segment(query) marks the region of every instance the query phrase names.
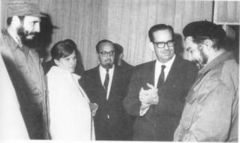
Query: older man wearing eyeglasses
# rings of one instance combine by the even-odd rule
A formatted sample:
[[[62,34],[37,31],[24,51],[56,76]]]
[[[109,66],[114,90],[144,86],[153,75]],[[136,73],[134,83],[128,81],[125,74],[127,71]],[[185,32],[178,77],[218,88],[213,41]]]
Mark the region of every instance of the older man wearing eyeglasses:
[[[197,72],[197,67],[188,61],[182,59],[182,58],[175,54],[174,32],[172,27],[168,25],[162,24],[158,24],[150,28],[149,32],[149,36],[150,40],[153,45],[154,49],[157,59],[153,61],[139,65],[138,65],[134,71],[131,79],[127,96],[124,100],[124,106],[127,112],[131,115],[136,117],[133,130],[133,140],[162,141],[169,141],[173,140],[174,132],[179,122],[185,101],[185,97],[196,76]]]
[[[131,120],[129,116],[124,111],[122,102],[125,96],[126,96],[127,82],[125,74],[116,66],[114,64],[114,60],[115,50],[113,42],[105,39],[98,42],[96,46],[96,50],[98,55],[98,57],[100,64],[96,67],[85,72],[82,77],[81,84],[88,96],[91,101],[98,104],[98,109],[94,118],[95,128],[96,140],[130,140],[131,135]]]

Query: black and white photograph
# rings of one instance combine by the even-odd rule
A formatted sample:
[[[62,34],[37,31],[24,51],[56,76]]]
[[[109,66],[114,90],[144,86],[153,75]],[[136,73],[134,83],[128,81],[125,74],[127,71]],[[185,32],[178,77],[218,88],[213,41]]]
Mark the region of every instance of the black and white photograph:
[[[238,142],[239,130],[238,124],[239,104],[239,65],[240,1],[226,0],[0,0],[0,139],[0,143],[32,143],[36,142],[45,143],[67,143],[100,141],[101,142],[198,142]]]

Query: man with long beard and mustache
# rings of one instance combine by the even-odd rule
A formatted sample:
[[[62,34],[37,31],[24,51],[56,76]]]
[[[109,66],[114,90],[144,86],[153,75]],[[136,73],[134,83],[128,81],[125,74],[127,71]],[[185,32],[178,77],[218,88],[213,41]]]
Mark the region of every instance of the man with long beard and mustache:
[[[175,141],[206,142],[214,141],[215,142],[238,142],[238,105],[239,99],[238,95],[239,81],[239,67],[232,53],[226,50],[225,40],[226,38],[226,34],[222,27],[211,22],[205,21],[197,21],[189,24],[184,28],[183,33],[185,37],[185,50],[189,56],[189,60],[196,62],[200,68],[197,79],[191,88],[186,98],[186,102],[180,122],[175,132],[174,139]]]
[[[126,85],[127,80],[125,74],[120,71],[118,67],[114,65],[114,58],[115,52],[114,43],[108,40],[100,40],[96,46],[96,49],[100,63],[98,66],[85,72],[82,77],[80,82],[82,86],[87,94],[91,102],[98,104],[98,109],[94,118],[95,128],[96,140],[129,140],[131,136],[131,121],[129,117],[125,112],[123,108],[122,101],[126,95],[127,88]]]
[[[7,29],[3,29],[1,33],[0,44],[1,52],[12,82],[16,92],[20,107],[21,112],[25,123],[27,128],[28,134],[31,139],[49,139],[48,129],[47,108],[47,96],[46,83],[39,56],[35,49],[27,45],[35,38],[36,33],[40,33],[40,20],[41,14],[38,6],[28,1],[17,0],[13,0],[8,3],[8,8]]]

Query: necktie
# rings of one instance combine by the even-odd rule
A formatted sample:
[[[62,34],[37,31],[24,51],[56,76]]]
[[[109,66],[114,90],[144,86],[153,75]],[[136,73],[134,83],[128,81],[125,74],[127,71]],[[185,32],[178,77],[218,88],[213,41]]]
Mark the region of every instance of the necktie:
[[[161,74],[160,74],[158,82],[157,87],[161,87],[163,85],[165,76],[164,71],[164,70],[166,66],[164,65],[162,65],[161,68]]]
[[[107,92],[109,81],[109,69],[106,69],[106,74],[104,83],[104,87]]]

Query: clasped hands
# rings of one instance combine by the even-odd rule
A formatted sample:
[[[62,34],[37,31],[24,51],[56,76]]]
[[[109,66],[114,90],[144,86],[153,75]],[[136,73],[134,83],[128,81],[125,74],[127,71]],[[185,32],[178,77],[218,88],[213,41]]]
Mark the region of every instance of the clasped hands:
[[[158,89],[152,85],[148,83],[147,82],[147,86],[150,88],[146,90],[144,88],[143,90],[143,86],[140,90],[139,95],[139,99],[142,104],[143,105],[147,106],[154,105],[158,104],[159,100],[158,93]]]

